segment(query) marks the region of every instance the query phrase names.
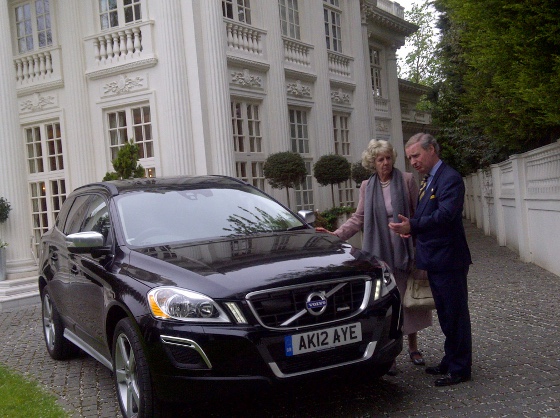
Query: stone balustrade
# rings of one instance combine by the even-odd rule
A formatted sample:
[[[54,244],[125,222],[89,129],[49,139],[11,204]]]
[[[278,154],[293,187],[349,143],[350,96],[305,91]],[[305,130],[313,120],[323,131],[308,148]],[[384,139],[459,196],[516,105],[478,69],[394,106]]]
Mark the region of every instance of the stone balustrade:
[[[60,48],[46,48],[34,52],[16,56],[14,59],[14,64],[16,72],[16,82],[17,88],[36,86],[42,83],[50,83],[61,79],[61,70]]]
[[[328,51],[328,62],[329,74],[346,77],[352,77],[352,69],[353,59],[350,57],[332,51]]]
[[[291,63],[299,65],[306,67],[310,67],[312,62],[311,55],[313,48],[313,46],[291,38],[283,37],[284,49],[284,53],[285,61]]]
[[[227,45],[230,50],[253,54],[257,56],[263,56],[263,45],[266,32],[249,25],[224,18],[225,28],[226,26],[227,41]]]

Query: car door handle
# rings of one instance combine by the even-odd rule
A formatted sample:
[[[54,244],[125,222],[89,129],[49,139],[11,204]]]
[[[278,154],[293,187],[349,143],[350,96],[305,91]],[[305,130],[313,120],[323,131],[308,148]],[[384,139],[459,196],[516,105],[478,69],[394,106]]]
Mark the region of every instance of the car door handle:
[[[78,267],[75,265],[73,265],[70,270],[72,274],[77,275],[78,275],[80,271]]]

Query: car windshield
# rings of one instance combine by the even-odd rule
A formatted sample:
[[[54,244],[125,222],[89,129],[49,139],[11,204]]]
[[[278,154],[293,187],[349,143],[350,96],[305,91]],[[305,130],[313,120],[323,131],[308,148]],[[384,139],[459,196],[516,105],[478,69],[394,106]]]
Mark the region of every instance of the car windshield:
[[[143,191],[123,194],[115,201],[126,241],[131,246],[161,245],[176,242],[205,240],[218,237],[241,236],[277,231],[291,230],[305,227],[299,219],[286,209],[257,190],[250,188],[202,188],[204,189]]]

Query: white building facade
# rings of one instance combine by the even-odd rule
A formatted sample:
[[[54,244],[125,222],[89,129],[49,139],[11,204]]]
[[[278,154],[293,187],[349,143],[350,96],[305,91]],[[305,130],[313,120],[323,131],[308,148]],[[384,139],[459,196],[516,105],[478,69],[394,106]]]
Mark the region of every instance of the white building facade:
[[[310,171],[306,182],[289,194],[293,209],[325,210],[331,206],[330,188],[319,186],[311,174],[314,162],[323,155],[337,153],[356,163],[371,137],[390,140],[399,153],[397,167],[406,168],[402,141],[431,122],[427,116],[414,117],[413,103],[423,91],[397,79],[396,51],[417,28],[405,20],[403,7],[386,0],[4,0],[0,5],[1,56],[0,103],[0,193],[12,206],[9,220],[0,226],[0,238],[7,242],[8,278],[26,277],[36,272],[36,247],[41,234],[51,227],[66,196],[76,187],[102,179],[121,146],[130,139],[140,146],[140,161],[149,176],[220,174],[242,178],[287,203],[285,191],[272,190],[263,177],[263,163],[274,152],[293,151],[302,154]],[[350,181],[339,185],[338,205],[357,205],[357,186]],[[409,94],[402,112],[399,91]],[[407,126],[403,139],[403,119]]]

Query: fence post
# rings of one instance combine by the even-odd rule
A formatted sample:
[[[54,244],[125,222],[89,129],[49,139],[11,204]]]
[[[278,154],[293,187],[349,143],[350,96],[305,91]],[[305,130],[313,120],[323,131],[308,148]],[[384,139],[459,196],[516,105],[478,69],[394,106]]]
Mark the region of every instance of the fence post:
[[[532,262],[532,255],[530,251],[529,241],[528,226],[527,218],[528,214],[526,200],[526,185],[525,158],[520,155],[514,155],[510,157],[512,163],[514,192],[516,205],[515,217],[517,227],[518,247],[520,259],[525,262]]]

